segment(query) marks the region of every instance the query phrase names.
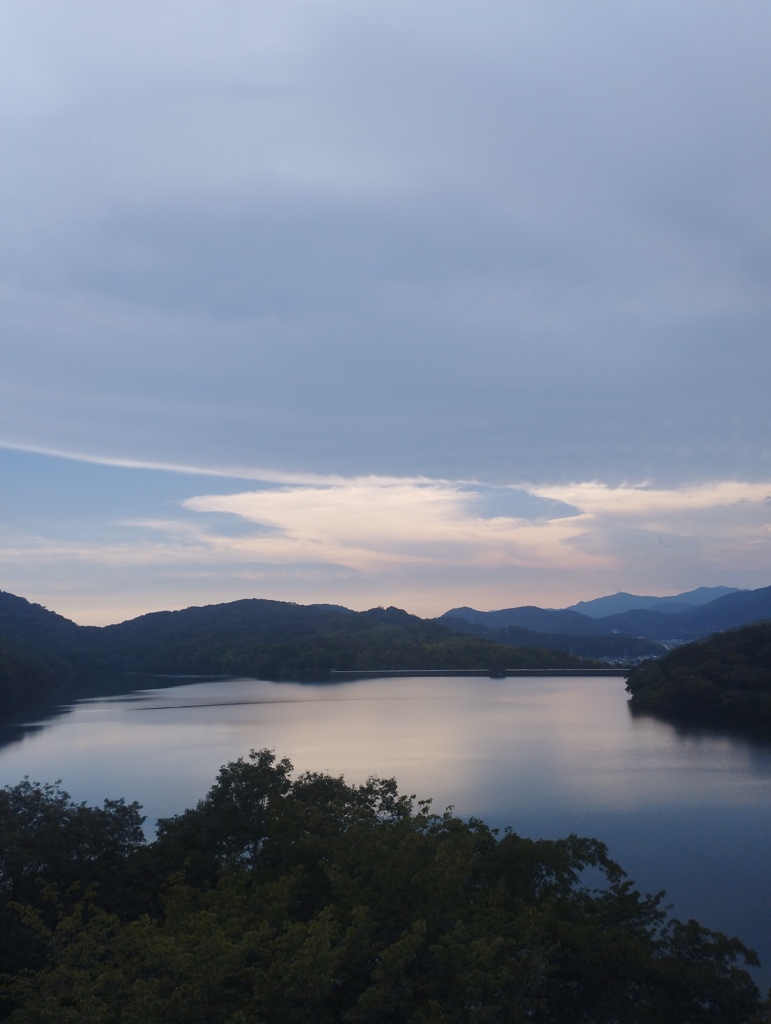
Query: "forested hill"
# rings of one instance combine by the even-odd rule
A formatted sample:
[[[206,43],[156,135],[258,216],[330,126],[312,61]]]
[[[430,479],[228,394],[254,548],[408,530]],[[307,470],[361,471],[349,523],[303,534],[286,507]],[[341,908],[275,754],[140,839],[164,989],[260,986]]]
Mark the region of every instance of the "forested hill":
[[[649,711],[682,719],[708,721],[723,725],[736,724],[771,734],[771,622],[765,622],[714,635],[704,640],[681,646],[658,661],[646,663],[630,672],[627,683],[633,709]]]
[[[540,647],[565,652],[585,658],[628,664],[635,659],[658,657],[666,652],[666,648],[660,643],[618,632],[602,631],[583,615],[574,615],[580,626],[573,632],[569,632],[570,619],[560,620],[557,616],[574,614],[567,612],[552,612],[554,628],[558,628],[561,621],[566,628],[564,633],[555,632],[550,628],[540,632],[535,628],[527,628],[513,624],[492,627],[475,618],[449,613],[435,621],[460,632],[486,639],[519,647],[535,648]],[[543,612],[545,616],[549,614],[546,610],[534,608],[521,611]],[[589,625],[585,629],[579,620],[585,620]],[[495,612],[474,614],[496,616]],[[536,616],[531,616],[530,621],[538,621]],[[552,623],[544,619],[549,627]]]
[[[156,612],[107,627],[83,627],[14,595],[0,592],[0,704],[4,714],[39,696],[46,697],[65,679],[86,671],[138,671],[156,673],[241,674],[278,680],[325,680],[332,669],[354,671],[429,669],[581,668],[591,664],[563,652],[518,648],[452,632],[443,626],[391,607],[355,612],[334,605],[301,605],[285,602],[253,599],[170,612]]]
[[[254,599],[219,605],[146,615],[100,631],[99,656],[103,666],[117,670],[212,673],[242,673],[264,678],[317,680],[326,678],[331,669],[350,670],[517,667],[581,667],[582,661],[554,652],[518,652],[502,645],[449,633],[446,629],[396,608],[377,608],[358,613],[328,605],[301,606],[289,603]]]

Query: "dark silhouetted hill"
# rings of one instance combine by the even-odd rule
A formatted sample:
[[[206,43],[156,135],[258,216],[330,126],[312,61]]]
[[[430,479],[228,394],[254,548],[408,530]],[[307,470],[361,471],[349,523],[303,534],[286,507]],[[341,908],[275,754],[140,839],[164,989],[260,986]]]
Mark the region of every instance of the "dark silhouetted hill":
[[[657,661],[648,663],[632,670],[626,681],[633,709],[681,719],[747,726],[766,733],[771,732],[771,622],[765,622],[717,634],[682,646]]]
[[[0,598],[0,699],[4,717],[37,698],[48,698],[82,672],[131,672],[224,675],[240,674],[277,680],[325,680],[332,670],[363,671],[454,669],[500,670],[523,668],[557,669],[590,667],[580,658],[554,649],[518,649],[490,638],[464,635],[396,608],[375,608],[361,613],[326,604],[304,606],[287,602],[253,599],[174,611],[155,612],[106,627],[83,627],[14,595],[2,594]]]
[[[457,630],[476,636],[522,648],[543,648],[560,651],[584,658],[609,661],[620,664],[626,664],[642,658],[660,657],[668,649],[658,642],[621,634],[603,633],[599,630],[591,633],[570,633],[538,632],[513,625],[508,625],[501,628],[492,628],[448,613],[436,621]]]
[[[75,643],[80,631],[87,627],[82,627],[58,614],[18,596],[0,590],[0,641],[8,642],[18,649],[40,654],[59,651]]]

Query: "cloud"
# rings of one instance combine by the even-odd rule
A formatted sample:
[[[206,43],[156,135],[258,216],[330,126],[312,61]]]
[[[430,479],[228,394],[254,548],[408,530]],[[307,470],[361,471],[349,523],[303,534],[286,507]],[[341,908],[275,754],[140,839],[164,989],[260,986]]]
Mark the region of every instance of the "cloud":
[[[531,489],[534,494],[579,506],[585,513],[597,517],[627,519],[649,524],[658,516],[673,516],[714,511],[724,512],[730,508],[742,505],[759,510],[769,502],[770,483],[750,483],[733,480],[729,481],[715,481],[702,484],[665,489],[646,484],[613,486],[597,481],[556,486],[532,485]]]
[[[8,51],[0,123],[11,144],[2,172],[7,193],[0,244],[5,329],[0,435],[11,443],[170,465],[261,466],[276,472],[523,480],[652,479],[668,485],[731,475],[763,480],[771,467],[767,436],[769,213],[765,195],[769,169],[763,129],[770,72],[763,45],[769,9],[754,1],[739,10],[665,4],[586,5],[486,2],[481,15],[459,2],[415,6],[309,2],[212,5],[163,0],[122,11],[89,3],[65,13],[46,3],[10,6],[2,14]]]
[[[337,479],[318,474],[295,472],[240,466],[223,466],[215,468],[189,464],[165,463],[156,459],[130,459],[111,455],[89,454],[83,452],[19,443],[0,441],[0,450],[33,454],[93,465],[129,469],[141,469],[155,472],[180,474],[194,476],[210,476],[234,479],[257,480],[269,483],[328,483]]]
[[[453,565],[551,565],[560,557],[559,546],[582,531],[581,517],[539,518],[533,508],[529,518],[480,514],[479,506],[489,496],[466,485],[440,481],[367,477],[334,482],[324,486],[288,487],[226,495],[201,496],[185,500],[184,507],[193,511],[235,514],[276,532],[267,537],[249,542],[264,560],[332,562],[364,571],[389,574],[408,564],[423,566],[450,561]],[[554,506],[547,502],[544,507],[553,515]]]
[[[370,477],[331,482],[325,486],[301,486],[189,498],[183,507],[200,513],[230,513],[273,531],[244,542],[262,561],[326,562],[388,577],[410,565],[424,569],[447,564],[457,567],[500,567],[593,572],[629,572],[642,542],[670,546],[678,539],[687,544],[692,558],[695,545],[702,560],[746,570],[758,556],[756,545],[767,544],[769,486],[731,481],[667,490],[641,486],[614,487],[594,482],[569,486],[487,489],[463,483]],[[535,502],[528,515],[480,515],[480,505],[489,500],[492,490],[497,505],[508,494],[546,500],[540,511]]]
[[[70,543],[78,568],[100,559],[172,572],[222,573],[221,599],[269,573],[275,596],[324,599],[323,578],[346,582],[340,600],[439,607],[450,594],[485,606],[523,601],[563,603],[617,589],[659,592],[710,582],[765,583],[767,530],[756,496],[771,477],[767,383],[771,376],[771,208],[767,202],[770,5],[755,0],[738,5],[522,1],[354,3],[350,0],[234,0],[226,5],[168,0],[62,6],[33,0],[0,11],[8,58],[0,67],[0,132],[10,141],[0,171],[6,202],[0,214],[0,305],[3,317],[0,441],[20,452],[48,452],[70,459],[73,483],[58,493],[59,521],[46,522],[45,473],[33,486],[24,466],[5,478],[0,502],[29,510],[8,524],[17,551],[45,550],[62,566]],[[109,480],[78,507],[86,460]],[[170,604],[192,599],[177,581],[163,592]],[[26,593],[20,555],[15,578]]]
[[[587,530],[573,541],[584,550],[598,555],[611,553],[625,576],[635,571],[635,561],[648,557],[664,572],[666,566],[650,553],[649,542],[654,536],[659,546],[684,552],[686,560],[706,573],[720,566],[726,572],[756,571],[761,579],[771,571],[771,547],[766,536],[771,515],[769,507],[770,482],[754,483],[731,480],[665,489],[646,485],[613,487],[599,482],[589,482],[565,486],[533,486],[532,493],[559,501],[573,503],[584,512]]]
[[[41,601],[82,621],[103,622],[153,609],[258,596],[303,602],[331,601],[357,608],[393,603],[419,614],[434,615],[460,603],[486,608],[532,603],[555,607],[619,590],[666,594],[705,585],[767,586],[771,559],[771,485],[728,481],[675,488],[602,483],[492,485],[466,480],[370,475],[362,476],[245,472],[241,479],[200,473],[192,466],[128,465],[117,459],[74,461],[68,474],[65,460],[39,454],[6,452],[6,470],[19,472],[47,465],[50,473],[37,476],[39,496],[14,513],[12,496],[6,493],[0,531],[5,588]],[[65,483],[77,468],[79,509],[69,497],[68,519],[63,525],[57,515],[56,479]]]

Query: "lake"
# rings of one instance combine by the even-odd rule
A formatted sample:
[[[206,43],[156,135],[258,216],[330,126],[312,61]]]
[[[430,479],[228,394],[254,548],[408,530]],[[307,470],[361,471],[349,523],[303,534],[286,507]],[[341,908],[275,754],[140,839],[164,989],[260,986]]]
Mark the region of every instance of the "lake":
[[[771,984],[771,744],[699,730],[683,731],[652,718],[631,716],[622,678],[516,678],[452,677],[371,679],[322,685],[265,682],[248,679],[189,681],[171,687],[169,679],[122,677],[123,693],[115,693],[115,679],[103,683],[109,695],[83,700],[7,733],[0,751],[0,785],[15,784],[25,775],[42,783],[59,779],[75,800],[99,804],[106,797],[140,801],[152,827],[156,819],[191,807],[210,787],[220,766],[254,748],[270,747],[293,761],[296,771],[326,771],[358,784],[371,775],[397,778],[401,791],[434,798],[435,811],[452,804],[456,812],[535,838],[556,838],[572,832],[600,838],[643,891],[666,890],[676,916],[736,935],[759,951],[764,969],[757,979],[765,987]]]

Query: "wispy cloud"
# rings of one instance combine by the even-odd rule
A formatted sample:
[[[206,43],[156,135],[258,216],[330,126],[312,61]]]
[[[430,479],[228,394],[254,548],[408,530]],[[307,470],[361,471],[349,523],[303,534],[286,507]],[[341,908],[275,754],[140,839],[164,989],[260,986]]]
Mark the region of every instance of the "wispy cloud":
[[[128,469],[142,469],[166,473],[259,481],[270,483],[309,484],[342,481],[344,477],[331,477],[318,474],[296,472],[230,465],[215,467],[185,463],[172,463],[150,459],[134,459],[89,453],[73,449],[60,449],[55,447],[18,443],[0,439],[0,449],[47,456],[82,463]]]
[[[766,585],[771,565],[771,484],[722,481],[679,488],[662,488],[643,483],[614,486],[596,480],[565,485],[540,484],[496,486],[469,481],[369,475],[348,477],[274,473],[251,469],[248,477],[260,487],[234,490],[218,472],[225,493],[201,493],[165,502],[144,514],[114,516],[70,537],[5,525],[0,534],[6,581],[44,579],[49,592],[56,587],[94,591],[80,609],[61,607],[83,621],[107,621],[153,607],[172,606],[256,596],[311,602],[332,600],[356,608],[392,602],[420,614],[437,614],[460,602],[486,608],[529,603],[558,606],[621,589],[670,594],[700,584]],[[178,483],[196,468],[151,466]],[[126,468],[122,459],[97,463]]]
[[[556,502],[571,512],[531,511],[530,515],[480,515],[480,502],[487,496],[467,483],[369,478],[328,481],[325,486],[311,485],[190,498],[183,505],[191,511],[227,513],[274,528],[272,534],[239,542],[259,552],[263,561],[302,560],[344,564],[365,572],[393,573],[410,564],[424,567],[442,563],[470,567],[520,567],[600,572],[629,570],[644,537],[683,539],[706,560],[720,556],[729,572],[733,556],[737,568],[747,568],[746,545],[768,544],[771,485],[723,481],[691,487],[664,489],[642,485],[614,487],[595,482],[556,487],[531,485],[524,493]]]
[[[755,0],[743,5],[560,3],[490,1],[483,16],[459,0],[441,6],[342,0],[185,5],[176,0],[136,0],[130,5],[9,4],[1,13],[8,57],[0,66],[0,132],[15,141],[3,166],[0,297],[4,327],[0,386],[0,538],[4,587],[45,601],[61,587],[89,593],[88,616],[132,596],[132,610],[172,605],[253,595],[442,610],[448,604],[564,603],[620,589],[663,593],[710,583],[765,585],[771,572],[764,495],[770,475],[768,381],[771,377],[767,119],[771,6]]]
[[[230,513],[277,530],[277,534],[248,541],[267,560],[294,560],[342,563],[366,572],[391,573],[406,565],[425,566],[438,563],[460,565],[553,565],[561,558],[560,546],[583,531],[582,515],[554,519],[532,513],[529,517],[480,514],[480,505],[487,496],[467,483],[366,477],[329,481],[323,486],[283,487],[279,489],[194,497],[184,502],[185,508],[200,512]],[[579,564],[594,558],[577,553],[573,560]]]
[[[533,493],[560,501],[576,504],[589,515],[611,515],[644,519],[660,515],[675,515],[680,512],[693,512],[713,509],[726,509],[741,504],[761,507],[771,499],[771,486],[768,482],[752,483],[734,480],[708,482],[673,488],[660,488],[644,482],[636,485],[612,486],[596,481],[554,486],[544,485],[530,485]]]

